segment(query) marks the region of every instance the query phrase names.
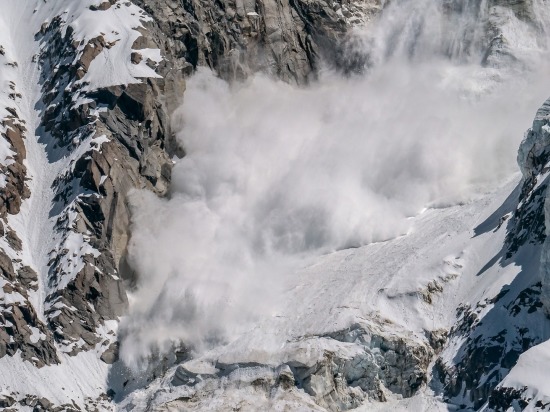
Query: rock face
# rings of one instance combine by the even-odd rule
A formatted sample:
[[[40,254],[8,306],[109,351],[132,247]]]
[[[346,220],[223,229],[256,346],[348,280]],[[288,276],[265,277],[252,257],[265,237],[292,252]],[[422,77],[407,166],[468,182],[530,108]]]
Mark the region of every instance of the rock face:
[[[243,79],[249,75],[259,71],[270,74],[286,82],[302,84],[315,77],[322,60],[334,66],[341,67],[347,64],[339,51],[350,27],[360,22],[364,22],[381,9],[381,2],[349,2],[345,1],[327,2],[322,0],[292,1],[284,0],[248,1],[224,1],[214,4],[194,0],[182,1],[139,0],[135,2],[151,15],[154,21],[150,26],[157,35],[156,43],[163,47],[169,61],[176,61],[187,74],[199,66],[206,66],[216,70],[224,79]]]
[[[8,213],[14,215],[19,213],[22,201],[28,198],[30,194],[29,189],[25,182],[27,175],[27,171],[24,162],[26,155],[26,151],[24,141],[26,129],[23,121],[19,120],[17,111],[13,108],[7,112],[9,113],[2,121],[2,125],[5,131],[2,135],[10,144],[11,150],[15,153],[12,157],[13,163],[8,166],[2,165],[0,172],[5,176],[6,182],[0,198],[0,216],[5,218]],[[17,98],[17,93],[13,93],[14,99]],[[15,90],[15,86],[11,85],[9,86]]]

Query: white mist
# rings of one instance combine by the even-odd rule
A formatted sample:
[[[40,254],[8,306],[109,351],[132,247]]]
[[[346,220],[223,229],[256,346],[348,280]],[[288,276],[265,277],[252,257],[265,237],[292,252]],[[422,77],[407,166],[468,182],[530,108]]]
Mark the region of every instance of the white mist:
[[[493,12],[482,2],[456,2],[460,7],[449,16],[435,0],[393,2],[374,26],[354,37],[349,49],[365,53],[372,65],[365,75],[344,78],[332,72],[323,73],[320,80],[306,88],[298,88],[258,75],[241,84],[228,84],[204,69],[189,80],[184,102],[175,122],[188,155],[174,166],[171,198],[161,200],[146,192],[133,193],[133,234],[130,246],[130,259],[140,278],[129,316],[121,323],[121,357],[130,365],[140,364],[153,351],[169,350],[173,343],[182,342],[198,352],[226,342],[275,309],[286,277],[306,259],[339,249],[390,239],[408,233],[408,218],[426,207],[441,207],[466,201],[485,187],[493,186],[517,170],[515,159],[518,145],[538,106],[550,93],[550,81],[541,62],[546,45],[537,43],[537,30],[504,12],[503,32],[515,42],[508,45],[521,59],[512,66],[505,56],[488,61],[483,53],[488,44],[481,29]]]

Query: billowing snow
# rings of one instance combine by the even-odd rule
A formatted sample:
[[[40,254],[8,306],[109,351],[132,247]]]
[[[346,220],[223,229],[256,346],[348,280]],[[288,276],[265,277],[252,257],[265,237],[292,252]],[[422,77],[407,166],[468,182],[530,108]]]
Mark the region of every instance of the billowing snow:
[[[505,225],[497,229],[498,218],[493,214],[503,205],[513,206],[505,202],[520,178],[516,175],[499,189],[481,194],[465,204],[442,208],[430,208],[410,220],[413,228],[408,235],[391,240],[331,253],[305,262],[305,266],[285,279],[285,291],[277,308],[271,317],[264,318],[227,345],[212,350],[185,364],[186,368],[203,373],[213,373],[215,364],[245,364],[254,363],[277,366],[292,359],[306,365],[314,365],[326,351],[333,351],[344,357],[365,351],[361,344],[340,342],[334,340],[307,336],[320,336],[347,329],[356,323],[379,333],[406,337],[420,342],[426,342],[426,332],[442,328],[449,329],[456,320],[455,308],[461,303],[474,305],[481,300],[495,296],[505,284],[510,284],[521,268],[512,264],[504,267],[497,263],[487,265],[500,250],[506,232]],[[367,404],[358,410],[387,410],[406,411],[411,410],[442,411],[448,408],[426,387],[412,399],[391,398],[387,404]],[[188,394],[189,388],[171,386],[169,379],[173,374],[173,369],[167,373],[164,381],[157,381],[145,389],[137,389],[123,405],[133,403],[139,411],[146,410],[147,395],[162,389],[165,393],[155,395],[158,402],[165,402]],[[217,402],[230,401],[234,396],[252,404],[258,400],[243,393],[237,395],[229,390],[216,395]],[[425,302],[420,295],[433,280],[440,282],[443,291],[432,294],[432,304]],[[216,410],[214,406],[205,406],[203,410]]]

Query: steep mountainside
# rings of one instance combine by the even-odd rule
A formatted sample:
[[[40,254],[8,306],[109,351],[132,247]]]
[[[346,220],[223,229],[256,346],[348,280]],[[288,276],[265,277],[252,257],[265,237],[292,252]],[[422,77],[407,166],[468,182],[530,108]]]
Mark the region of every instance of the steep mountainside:
[[[183,196],[171,186],[174,168],[187,154],[186,116],[206,88],[188,79],[205,67],[227,82],[243,81],[258,72],[304,90],[329,76],[365,77],[399,64],[420,67],[428,54],[452,63],[455,70],[474,68],[475,76],[459,94],[479,97],[512,79],[536,75],[546,54],[550,6],[546,0],[507,1],[501,0],[396,1],[372,0],[220,0],[129,0],[4,0],[0,17],[0,357],[0,409],[41,411],[94,410],[392,410],[542,410],[550,408],[550,390],[542,363],[549,356],[550,320],[548,164],[550,151],[550,100],[541,106],[518,151],[520,172],[461,201],[428,207],[407,220],[408,233],[384,241],[291,257],[298,262],[283,279],[276,314],[260,318],[244,332],[200,350],[173,335],[168,350],[158,350],[145,368],[133,368],[118,357],[121,339],[137,339],[121,319],[151,321],[149,312],[134,319],[128,313],[143,284],[136,257],[127,255],[132,230],[141,230],[133,216],[137,189],[171,200]],[[550,90],[536,90],[548,97]]]

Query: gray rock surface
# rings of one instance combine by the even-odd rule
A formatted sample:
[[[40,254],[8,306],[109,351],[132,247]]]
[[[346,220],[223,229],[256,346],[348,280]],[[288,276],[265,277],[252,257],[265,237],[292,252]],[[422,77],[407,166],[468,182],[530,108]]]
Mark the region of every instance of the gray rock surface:
[[[130,212],[126,195],[133,189],[148,189],[162,196],[168,191],[173,154],[182,154],[171,135],[168,109],[164,101],[165,79],[150,79],[138,84],[122,85],[85,92],[86,82],[79,82],[89,70],[93,59],[113,46],[101,36],[90,39],[83,47],[73,37],[74,29],[64,23],[62,16],[53,16],[35,35],[35,40],[41,43],[42,50],[36,61],[40,68],[42,143],[46,145],[50,163],[72,155],[74,166],[58,176],[54,183],[55,198],[49,214],[56,219],[57,247],[50,255],[49,272],[41,275],[46,278],[50,292],[45,298],[46,324],[41,323],[26,291],[38,290],[38,276],[35,269],[23,263],[14,265],[9,254],[1,253],[2,276],[7,282],[3,290],[21,295],[22,304],[1,306],[1,322],[13,325],[2,330],[0,337],[0,357],[21,351],[24,360],[32,359],[39,366],[60,361],[54,342],[73,354],[92,348],[104,338],[97,333],[98,326],[125,313],[128,304],[123,279],[133,277],[125,261],[126,247],[129,236]],[[30,194],[26,181],[26,150],[24,142],[26,129],[16,109],[11,109],[2,124],[7,129],[3,137],[11,143],[14,161],[2,171],[6,177],[6,186],[0,193],[0,219],[19,212],[22,203]],[[2,224],[7,243],[16,252],[22,249],[22,241],[14,230]],[[75,234],[82,236],[91,247],[75,254],[70,246]],[[79,148],[88,140],[103,135],[109,142],[82,152]],[[171,91],[178,96],[183,93],[184,84],[182,76],[177,88],[170,82]],[[31,328],[38,328],[42,337],[35,344],[31,339]],[[117,2],[102,2],[96,9],[98,13]],[[79,262],[80,270],[73,276],[71,262]],[[75,105],[77,96],[85,98],[89,103]],[[100,105],[106,105],[99,118],[95,109]],[[16,95],[16,85],[9,85]]]
[[[7,117],[1,120],[2,124],[7,130],[2,135],[10,144],[15,154],[13,157],[14,162],[8,166],[0,165],[0,171],[6,178],[6,185],[0,192],[0,218],[5,219],[8,213],[13,215],[19,213],[22,201],[28,198],[30,194],[28,187],[25,181],[27,174],[26,166],[23,164],[26,157],[26,151],[24,141],[26,129],[23,122],[19,119],[17,111],[13,108]],[[15,85],[12,89],[15,90]]]
[[[262,0],[226,0],[216,3],[192,0],[181,1],[135,0],[137,4],[150,14],[155,20],[150,26],[156,37],[155,43],[162,47],[167,57],[167,64],[173,64],[178,68],[170,73],[178,78],[177,70],[182,70],[186,75],[199,66],[209,67],[217,71],[221,77],[229,80],[242,79],[253,73],[263,72],[287,82],[303,84],[316,77],[322,61],[335,67],[341,67],[347,64],[341,53],[343,42],[353,24],[367,20],[381,9],[379,1],[355,2],[344,1],[328,2],[321,0]],[[146,40],[139,40],[144,45]]]
[[[88,70],[93,59],[112,46],[101,36],[91,39],[79,53],[70,28],[64,34],[60,19],[53,19],[39,34],[45,46],[39,60],[43,71],[43,103],[46,108],[52,101],[60,102],[44,112],[41,123],[51,136],[50,145],[68,153],[78,151],[81,144],[91,136],[105,136],[107,142],[103,143],[100,149],[92,147],[74,160],[74,167],[58,177],[55,183],[56,203],[52,209],[57,216],[56,229],[61,235],[57,253],[50,263],[49,283],[55,291],[45,298],[50,307],[47,313],[50,328],[56,331],[54,336],[59,343],[76,342],[82,338],[85,343],[72,348],[72,354],[91,348],[102,339],[94,331],[106,320],[115,319],[126,312],[127,300],[123,279],[131,278],[132,274],[124,261],[129,235],[130,212],[126,195],[133,189],[148,189],[162,196],[168,191],[174,144],[170,129],[168,111],[161,98],[164,82],[151,79],[135,84],[114,86],[88,92],[82,89],[86,84],[78,81]],[[70,257],[70,248],[63,245],[71,239],[71,233],[80,233],[99,255],[87,253]],[[68,275],[65,268],[67,260],[75,258],[81,261],[83,267],[66,286],[61,286]],[[74,98],[77,93],[88,99],[89,103],[74,105]],[[93,110],[100,106],[107,107],[97,116]],[[109,2],[104,2],[97,9],[103,10]],[[56,68],[52,77],[52,67]]]

